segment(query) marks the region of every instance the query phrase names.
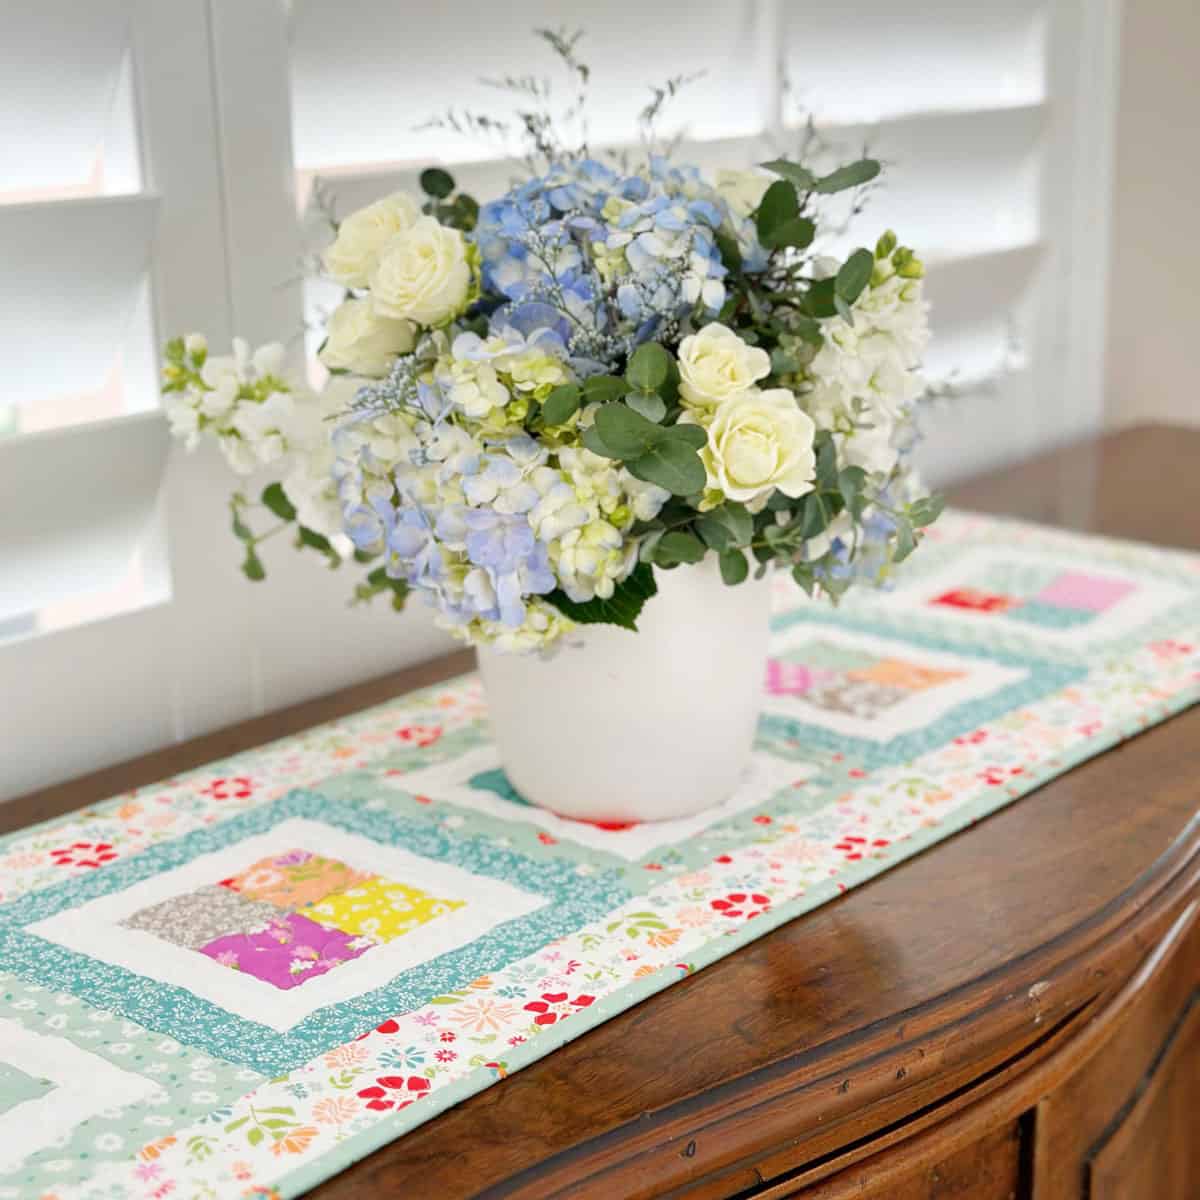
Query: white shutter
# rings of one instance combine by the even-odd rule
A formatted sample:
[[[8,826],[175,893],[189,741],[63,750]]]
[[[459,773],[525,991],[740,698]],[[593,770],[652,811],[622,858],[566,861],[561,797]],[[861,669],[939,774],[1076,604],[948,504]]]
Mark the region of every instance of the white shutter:
[[[413,187],[420,167],[443,161],[483,199],[502,190],[511,172],[499,149],[415,126],[449,105],[485,109],[504,100],[477,77],[558,70],[529,34],[534,27],[586,27],[580,55],[592,66],[592,144],[626,140],[651,85],[704,70],[670,105],[664,125],[687,130],[681,155],[706,167],[758,162],[795,146],[798,102],[853,154],[865,140],[891,168],[847,245],[891,226],[927,259],[936,339],[930,369],[957,373],[963,394],[935,414],[924,454],[939,481],[1015,458],[1099,425],[1117,0],[846,0],[832,5],[775,0],[616,0],[604,5],[538,0],[502,5],[460,0],[424,5],[383,0],[36,0],[2,0],[0,206],[0,333],[21,367],[0,412],[0,796],[13,793],[415,660],[447,646],[420,604],[409,614],[346,608],[350,578],[273,546],[264,586],[242,581],[222,505],[232,483],[214,454],[167,453],[150,377],[154,334],[206,329],[215,347],[233,335],[303,341],[298,204],[321,175],[342,214],[397,186]],[[87,616],[71,593],[83,574],[105,590],[113,617],[61,629]],[[40,409],[44,427],[120,411],[120,426],[83,425],[22,436]],[[51,388],[83,389],[87,406],[46,408]]]

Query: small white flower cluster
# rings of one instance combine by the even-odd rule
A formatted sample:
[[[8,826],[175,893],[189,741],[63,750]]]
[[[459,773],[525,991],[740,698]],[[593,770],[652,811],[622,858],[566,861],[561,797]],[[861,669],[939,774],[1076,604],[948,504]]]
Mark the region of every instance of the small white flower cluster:
[[[823,322],[824,343],[807,370],[812,387],[804,397],[805,405],[819,427],[833,432],[844,464],[858,466],[873,474],[889,474],[896,465],[911,422],[913,406],[926,387],[919,369],[929,339],[928,302],[924,299],[921,264],[906,249],[898,247],[881,242],[871,280],[852,307],[853,325],[839,315]]]
[[[214,438],[233,472],[245,476],[267,466],[283,473],[282,484],[302,524],[328,536],[341,530],[340,513],[330,471],[334,459],[325,420],[349,401],[344,384],[335,380],[319,394],[295,384],[284,372],[285,349],[275,342],[252,351],[243,339],[235,339],[231,356],[209,357],[204,336],[192,334],[169,345],[163,403],[172,433],[193,450],[202,436]]]
[[[395,193],[351,214],[339,226],[336,239],[323,255],[324,266],[333,279],[358,293],[345,300],[328,320],[328,337],[318,356],[329,369],[375,378],[385,376],[396,356],[412,351],[420,328],[441,327],[465,310],[478,291],[476,255],[459,230],[444,226],[431,216],[422,215],[418,203],[405,193]]]

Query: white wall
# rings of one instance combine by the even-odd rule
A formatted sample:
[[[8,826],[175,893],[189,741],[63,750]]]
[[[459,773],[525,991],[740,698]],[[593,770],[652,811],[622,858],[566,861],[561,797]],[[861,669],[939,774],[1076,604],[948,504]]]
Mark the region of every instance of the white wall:
[[[1165,420],[1200,425],[1200,388],[1196,381],[1196,344],[1200,329],[1200,154],[1196,154],[1200,118],[1200,4],[1195,0],[1126,0],[1123,20],[1112,241],[1107,389],[1110,420],[1120,425],[1149,420]]]

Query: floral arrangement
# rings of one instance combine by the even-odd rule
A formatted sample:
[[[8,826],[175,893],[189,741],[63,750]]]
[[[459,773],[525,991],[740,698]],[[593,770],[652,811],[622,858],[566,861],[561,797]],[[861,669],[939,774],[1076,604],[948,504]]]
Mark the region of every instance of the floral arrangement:
[[[245,546],[244,573],[256,581],[266,574],[257,549],[264,538],[294,527],[298,546],[367,568],[356,599],[388,594],[397,608],[415,591],[435,605],[438,622],[466,640],[515,650],[544,649],[579,623],[608,622],[631,628],[656,589],[655,574],[715,556],[727,585],[783,567],[804,590],[837,599],[854,582],[880,583],[913,549],[941,502],[923,492],[911,462],[928,324],[920,259],[890,232],[839,260],[819,252],[827,227],[826,198],[867,188],[881,170],[868,156],[822,172],[798,155],[706,179],[697,168],[674,161],[647,136],[641,156],[593,157],[583,139],[566,145],[549,115],[535,107],[517,114],[533,145],[522,176],[507,193],[481,205],[439,167],[421,173],[422,197],[393,193],[337,222],[323,270],[346,290],[318,354],[331,379],[318,393],[287,377],[278,345],[214,359],[199,334],[168,343],[163,396],[174,433],[190,442],[213,437],[236,472],[275,471],[259,501],[279,522],[265,533],[252,530],[254,504],[240,491],[231,500],[233,531]],[[576,38],[546,35],[583,91],[588,71],[575,57]],[[498,117],[448,115],[455,128],[495,130]],[[645,128],[680,81],[672,81],[642,113]],[[523,78],[508,85],[545,100],[541,83]]]

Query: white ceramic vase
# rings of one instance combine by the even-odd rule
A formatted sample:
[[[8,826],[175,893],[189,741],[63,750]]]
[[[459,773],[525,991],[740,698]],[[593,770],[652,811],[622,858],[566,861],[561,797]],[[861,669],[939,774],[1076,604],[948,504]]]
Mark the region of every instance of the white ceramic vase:
[[[504,654],[482,647],[478,655],[494,732],[508,780],[527,801],[568,817],[600,821],[645,821],[684,816],[720,803],[733,793],[749,762],[759,708],[767,647],[770,598],[770,577],[730,587],[722,582],[714,554],[698,564],[655,573],[659,592],[645,604],[636,634],[610,625],[581,626],[577,645],[564,646],[550,658]]]

